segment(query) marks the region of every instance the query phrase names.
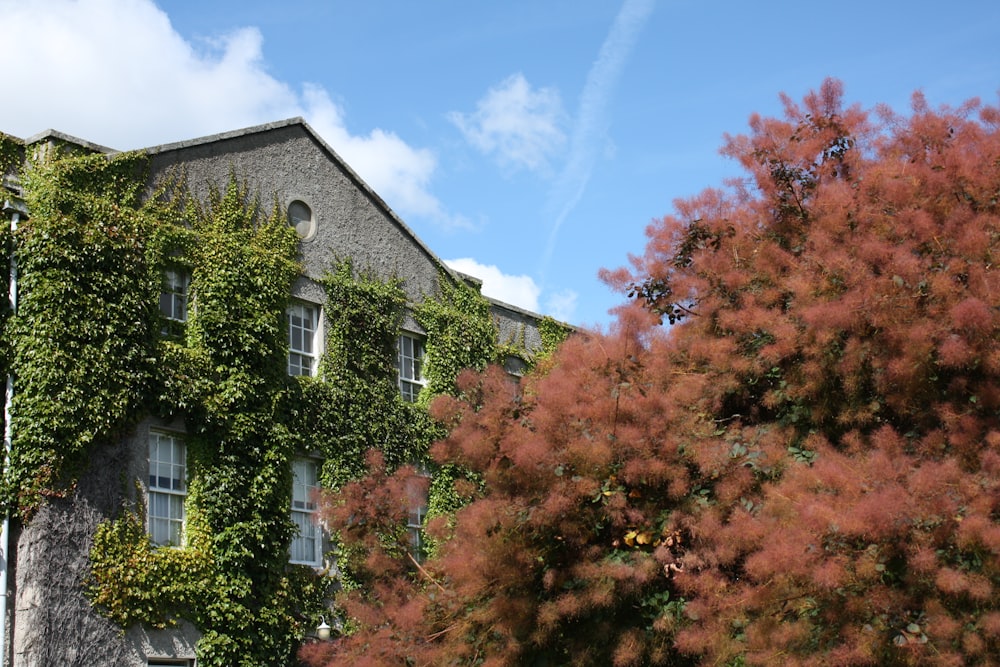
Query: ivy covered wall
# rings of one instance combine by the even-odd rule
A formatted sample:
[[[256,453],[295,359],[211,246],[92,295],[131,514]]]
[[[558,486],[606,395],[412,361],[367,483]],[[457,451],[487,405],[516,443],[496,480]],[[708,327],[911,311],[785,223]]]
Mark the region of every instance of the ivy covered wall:
[[[323,610],[332,580],[309,567],[288,565],[288,548],[294,529],[289,516],[292,456],[305,453],[323,459],[322,485],[334,489],[365,472],[366,451],[377,448],[391,467],[422,460],[431,441],[442,433],[425,409],[434,394],[453,391],[457,371],[502,360],[515,343],[500,344],[488,303],[472,288],[441,271],[439,292],[412,306],[400,278],[376,274],[345,259],[332,262],[323,281],[326,340],[317,378],[291,378],[286,374],[285,308],[300,272],[298,240],[276,200],[269,210],[234,176],[224,188],[209,188],[206,202],[189,197],[185,182],[175,179],[150,196],[145,154],[74,156],[55,152],[23,173],[25,196],[32,214],[12,240],[22,271],[18,317],[0,320],[5,350],[17,377],[13,454],[3,477],[3,502],[30,535],[37,511],[60,498],[79,498],[78,482],[98,450],[129,441],[133,463],[147,454],[135,428],[152,419],[183,424],[190,476],[184,548],[153,548],[146,533],[142,492],[128,463],[119,462],[118,489],[104,491],[119,500],[92,534],[88,569],[77,577],[92,607],[119,626],[166,627],[183,620],[200,630],[196,651],[201,665],[291,665],[295,647]],[[395,378],[396,340],[409,308],[427,333],[426,388],[415,405],[401,400]],[[188,272],[194,304],[182,329],[164,337],[158,303],[165,268]],[[456,507],[447,472],[432,487],[432,507]],[[29,589],[30,573],[18,573]]]

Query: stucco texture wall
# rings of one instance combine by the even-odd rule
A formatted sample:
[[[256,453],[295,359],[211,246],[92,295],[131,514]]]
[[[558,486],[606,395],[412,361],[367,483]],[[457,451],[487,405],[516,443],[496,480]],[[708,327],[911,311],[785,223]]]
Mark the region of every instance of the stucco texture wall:
[[[316,221],[316,233],[311,239],[300,243],[300,256],[306,277],[319,280],[336,259],[352,257],[356,269],[371,269],[384,278],[397,277],[403,280],[408,299],[415,302],[436,291],[440,262],[391,211],[339,158],[302,124],[292,123],[269,126],[210,140],[175,145],[154,150],[151,155],[151,175],[155,182],[178,172],[184,175],[194,195],[203,200],[207,198],[209,183],[223,189],[231,173],[260,195],[261,206],[267,211],[276,200],[284,212],[292,200],[301,200],[311,208]]]

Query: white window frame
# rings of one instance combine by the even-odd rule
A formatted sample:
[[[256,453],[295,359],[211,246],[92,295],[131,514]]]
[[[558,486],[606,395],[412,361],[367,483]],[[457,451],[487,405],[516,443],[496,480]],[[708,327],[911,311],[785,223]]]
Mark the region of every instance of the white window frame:
[[[429,507],[429,492],[428,487],[432,477],[425,465],[417,463],[415,476],[407,480],[406,493],[408,504],[408,511],[406,528],[409,538],[410,554],[417,563],[423,562],[425,557],[424,526]],[[425,481],[428,486],[424,486]]]
[[[410,547],[411,556],[418,562],[422,562],[424,558],[423,524],[427,514],[428,509],[426,501],[409,508],[407,523],[407,531],[409,535]]]
[[[318,304],[297,301],[290,304],[286,312],[286,323],[288,347],[287,371],[290,376],[316,376],[322,345],[322,309]],[[307,325],[312,324],[311,330]],[[304,315],[308,314],[308,321]]]
[[[162,329],[164,336],[172,333],[171,323],[181,324],[186,323],[189,309],[190,277],[188,272],[180,268],[173,267],[165,269],[160,297],[160,314],[168,321]]]
[[[397,338],[397,381],[401,396],[405,401],[415,402],[421,390],[427,385],[427,381],[423,374],[423,368],[425,356],[425,345],[423,337],[403,331]]]
[[[318,509],[316,495],[320,487],[318,479],[320,464],[315,458],[297,457],[292,460],[292,475],[293,479],[291,499],[291,518],[298,530],[290,545],[290,563],[318,567],[322,565],[322,554],[323,532],[317,516]]]
[[[187,458],[186,445],[181,437],[175,433],[150,429],[148,439],[147,531],[153,544],[159,546],[181,546],[184,540],[185,514],[185,505],[187,494]]]

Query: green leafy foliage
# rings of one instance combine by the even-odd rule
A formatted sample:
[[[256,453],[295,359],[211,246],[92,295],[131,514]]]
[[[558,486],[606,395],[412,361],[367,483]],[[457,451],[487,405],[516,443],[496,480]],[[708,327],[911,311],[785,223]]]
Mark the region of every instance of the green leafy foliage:
[[[145,243],[152,220],[150,211],[138,202],[142,160],[136,155],[123,154],[110,159],[103,156],[71,157],[38,163],[25,175],[26,198],[33,216],[19,227],[15,241],[20,270],[18,316],[8,323],[18,390],[14,404],[14,443],[5,479],[4,500],[8,508],[27,517],[45,494],[60,494],[69,488],[90,446],[106,440],[136,419],[153,376],[153,352],[156,336],[158,282],[153,281],[147,261]]]
[[[101,523],[95,533],[92,553],[98,557],[87,581],[87,591],[92,603],[123,627],[142,622],[155,627],[166,627],[181,618],[193,618],[198,610],[210,600],[213,566],[210,545],[203,529],[190,519],[187,523],[187,548],[156,548],[150,544],[143,512],[125,512],[117,520]]]
[[[24,147],[20,140],[0,132],[0,178],[11,176],[18,177],[22,161],[22,156]]]
[[[426,405],[432,397],[442,394],[457,394],[455,381],[459,373],[466,369],[482,370],[489,363],[497,359],[497,330],[491,315],[489,303],[474,289],[465,283],[453,281],[442,275],[439,281],[440,295],[436,298],[429,298],[418,304],[414,313],[417,321],[427,332],[426,356],[424,373],[428,380],[427,390],[421,394],[421,402]]]
[[[542,344],[538,355],[545,356],[551,355],[566,338],[570,335],[571,331],[566,325],[548,316],[543,316],[538,322],[538,328]]]
[[[84,228],[91,208],[72,208],[54,193],[49,179],[32,180],[33,226],[20,250],[25,255],[26,309],[18,314],[18,325],[34,327],[19,342],[21,378],[18,418],[24,420],[16,448],[27,463],[56,451],[60,462],[67,452],[80,452],[134,422],[140,407],[185,418],[190,471],[187,544],[179,549],[152,549],[138,513],[131,510],[99,527],[92,553],[90,592],[93,603],[124,627],[137,621],[157,625],[184,618],[204,632],[197,646],[199,661],[205,665],[287,664],[302,633],[301,609],[317,610],[325,590],[322,580],[286,565],[293,528],[287,511],[291,488],[290,460],[297,443],[287,430],[289,394],[298,388],[285,374],[284,314],[292,281],[298,273],[295,235],[277,211],[262,220],[246,190],[232,178],[224,192],[214,192],[204,210],[189,202],[155,199],[129,218],[146,224],[128,237],[129,246],[101,244],[102,237]],[[187,268],[197,300],[181,337],[161,337],[157,304],[163,267],[169,265]],[[100,203],[83,202],[103,213],[135,199],[137,174],[114,172],[104,180],[102,156],[81,162],[103,184]],[[32,402],[48,403],[57,381],[66,395],[88,397],[74,412],[35,413]],[[31,362],[46,359],[61,366],[48,370],[49,385],[35,379]],[[136,336],[118,320],[105,321],[119,313],[143,314]],[[82,179],[75,177],[59,183],[59,191],[79,199]],[[86,429],[83,413],[98,414],[107,426]],[[59,326],[40,339],[38,323],[49,317]],[[88,364],[77,373],[65,361],[69,352]],[[92,261],[104,278],[82,272]],[[102,333],[119,347],[97,344]],[[111,398],[132,409],[129,419]],[[116,397],[123,385],[131,402]],[[152,404],[140,405],[149,396],[159,397]],[[90,291],[78,288],[82,276]],[[29,441],[36,432],[47,440]]]
[[[327,297],[325,308],[326,344],[318,381],[303,383],[302,432],[307,434],[306,451],[318,451],[324,456],[323,483],[328,488],[337,489],[350,480],[360,477],[366,470],[366,453],[372,449],[380,449],[393,467],[417,459],[427,442],[419,438],[413,413],[400,398],[396,382],[396,343],[407,301],[398,280],[384,280],[364,270],[356,275],[349,259],[336,262],[324,281]]]

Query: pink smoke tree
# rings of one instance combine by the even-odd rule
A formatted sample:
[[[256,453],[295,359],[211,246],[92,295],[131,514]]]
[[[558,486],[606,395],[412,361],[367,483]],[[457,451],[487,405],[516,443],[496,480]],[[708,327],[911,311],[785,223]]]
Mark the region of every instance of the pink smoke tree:
[[[327,517],[349,549],[361,545],[363,586],[344,591],[337,602],[350,631],[336,641],[308,646],[301,655],[308,664],[519,665],[992,665],[1000,654],[1000,118],[1000,109],[973,100],[957,108],[933,108],[917,93],[909,114],[845,105],[841,83],[829,80],[798,103],[785,97],[783,118],[751,117],[747,135],[726,136],[723,153],[741,164],[744,177],[675,203],[673,213],[649,225],[647,249],[626,268],[603,271],[604,280],[628,296],[609,332],[577,334],[517,385],[499,369],[460,377],[461,396],[439,398],[431,408],[449,434],[431,449],[435,464],[465,471],[454,482],[465,506],[427,524],[436,551],[419,565],[404,556],[407,472],[379,469],[328,501]]]

